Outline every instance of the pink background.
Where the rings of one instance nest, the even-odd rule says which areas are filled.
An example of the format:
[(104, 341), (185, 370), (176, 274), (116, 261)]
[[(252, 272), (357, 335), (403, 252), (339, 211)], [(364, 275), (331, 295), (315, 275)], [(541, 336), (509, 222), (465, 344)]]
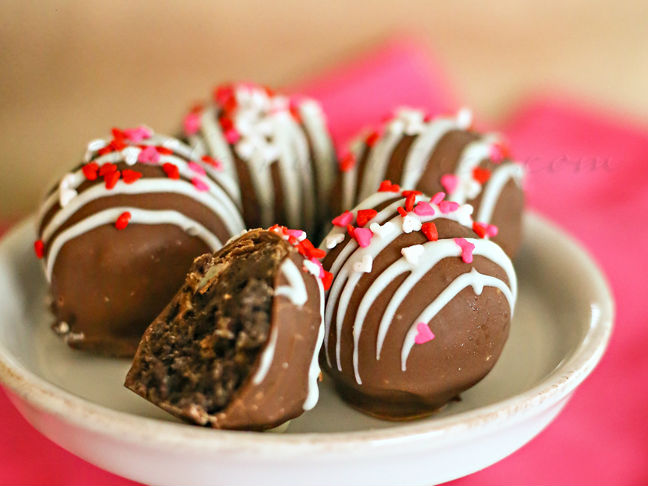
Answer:
[[(625, 484), (648, 484), (648, 325), (642, 303), (648, 264), (645, 252), (648, 226), (648, 129), (611, 112), (580, 103), (570, 96), (550, 94), (524, 100), (514, 114), (498, 126), (480, 120), (480, 125), (499, 129), (509, 136), (516, 158), (529, 164), (528, 200), (531, 208), (550, 217), (587, 246), (607, 275), (616, 299), (617, 319), (610, 346), (600, 365), (579, 389), (558, 419), (528, 445), (494, 466), (452, 483), (460, 485), (485, 484)], [(450, 89), (441, 70), (429, 53), (407, 40), (392, 43), (350, 63), (292, 89), (321, 99), (337, 141), (346, 139), (365, 124), (381, 118), (395, 106), (405, 104), (424, 107), (433, 112), (457, 109), (461, 97)], [(115, 484), (134, 484), (100, 470), (62, 450), (32, 429), (0, 392), (0, 484)]]

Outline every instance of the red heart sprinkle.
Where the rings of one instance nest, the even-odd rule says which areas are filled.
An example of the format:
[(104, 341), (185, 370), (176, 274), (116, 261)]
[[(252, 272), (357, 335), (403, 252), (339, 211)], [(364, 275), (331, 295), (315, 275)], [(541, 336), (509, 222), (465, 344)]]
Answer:
[(333, 277), (332, 273), (328, 272), (329, 271), (324, 271), (324, 275), (322, 278), (322, 283), (325, 291), (328, 291), (330, 288), (332, 283)]
[(377, 211), (373, 209), (361, 209), (363, 210), (358, 210), (357, 215), (356, 221), (358, 226), (364, 226), (373, 218), (377, 215)]
[(379, 187), (378, 192), (400, 192), (400, 187), (398, 184), (394, 184), (389, 180), (385, 180), (383, 181), (382, 181)]
[(103, 177), (108, 174), (115, 172), (117, 170), (117, 166), (113, 163), (104, 163), (99, 169), (98, 174)]
[(356, 158), (354, 154), (352, 153), (348, 153), (346, 154), (340, 158), (339, 165), (341, 171), (346, 172), (350, 170), (355, 166), (356, 162)]
[(405, 209), (409, 212), (413, 211), (414, 207), (415, 197), (416, 199), (416, 194), (410, 192), (406, 197), (405, 205)]
[(379, 139), (380, 135), (377, 131), (373, 131), (375, 132), (370, 133), (365, 140), (366, 145), (370, 147), (373, 147)]
[(34, 242), (34, 250), (37, 257), (37, 258), (42, 259), (44, 256), (44, 243), (42, 240), (38, 240)]
[(165, 163), (161, 166), (163, 170), (167, 176), (168, 177), (172, 179), (178, 179), (180, 178), (179, 171), (178, 167), (175, 165), (171, 163)]
[(125, 229), (128, 225), (131, 218), (131, 213), (127, 211), (121, 214), (117, 219), (115, 226), (117, 230), (121, 230)]
[(481, 238), (485, 237), (487, 233), (487, 226), (482, 223), (477, 222), (473, 222), (472, 228), (475, 233)]
[(131, 184), (138, 180), (142, 177), (142, 173), (129, 169), (124, 169), (122, 172), (122, 177), (123, 181), (127, 184)]
[(173, 150), (170, 149), (166, 147), (160, 146), (156, 146), (155, 148), (160, 155), (171, 155), (174, 153)]
[(112, 128), (111, 131), (111, 133), (114, 139), (122, 139), (126, 138), (126, 135), (123, 130), (122, 130), (118, 128)]
[(477, 167), (473, 169), (473, 177), (478, 183), (483, 184), (488, 181), (491, 175), (491, 172), (487, 169)]
[(97, 163), (96, 162), (92, 162), (88, 164), (87, 164), (82, 167), (82, 171), (87, 180), (93, 181), (97, 179), (98, 175), (99, 167)]
[(437, 241), (438, 239), (438, 232), (436, 226), (433, 222), (426, 222), (421, 225), (421, 230), (425, 236), (426, 236), (429, 241)]
[(114, 171), (116, 172), (111, 172), (105, 175), (104, 178), (106, 190), (107, 189), (109, 190), (114, 188), (121, 175), (120, 171)]

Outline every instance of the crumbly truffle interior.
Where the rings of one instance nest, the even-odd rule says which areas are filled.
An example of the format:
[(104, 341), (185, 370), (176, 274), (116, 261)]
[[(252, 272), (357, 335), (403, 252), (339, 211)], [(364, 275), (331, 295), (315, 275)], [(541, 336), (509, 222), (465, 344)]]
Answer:
[(226, 246), (214, 255), (206, 255), (196, 260), (185, 285), (176, 297), (164, 319), (155, 323), (149, 337), (147, 352), (141, 354), (140, 372), (137, 378), (139, 386), (144, 388), (149, 398), (157, 402), (163, 402), (186, 413), (201, 422), (206, 422), (206, 414), (214, 414), (224, 409), (248, 376), (269, 335), (275, 275), (281, 262), (288, 253), (288, 246), (276, 234), (255, 229)]

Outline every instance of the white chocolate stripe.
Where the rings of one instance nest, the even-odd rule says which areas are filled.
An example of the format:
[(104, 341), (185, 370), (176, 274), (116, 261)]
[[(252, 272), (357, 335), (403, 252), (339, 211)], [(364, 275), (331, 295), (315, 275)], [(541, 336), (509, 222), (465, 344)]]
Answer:
[[(207, 177), (202, 179), (208, 187), (210, 191), (200, 192), (191, 184), (182, 180), (154, 178), (143, 178), (131, 184), (125, 184), (121, 179), (112, 190), (105, 189), (104, 184), (97, 184), (84, 191), (74, 198), (54, 216), (61, 225), (60, 220), (65, 219), (80, 207), (87, 202), (100, 197), (106, 197), (119, 193), (135, 194), (141, 192), (160, 192), (181, 193), (199, 201), (218, 213), (231, 234), (236, 234), (244, 228), (244, 224), (238, 209), (229, 197), (220, 186)], [(186, 161), (176, 156), (170, 155), (160, 156), (160, 164), (167, 162), (174, 163), (178, 168), (180, 175), (184, 178), (190, 180), (197, 175), (189, 167)], [(54, 191), (47, 199), (43, 205), (39, 217), (40, 222), (47, 212), (58, 203), (58, 191)], [(70, 174), (72, 183), (69, 187), (76, 190), (86, 179), (81, 169)], [(218, 204), (210, 203), (208, 199), (214, 199)]]
[[(398, 309), (414, 286), (440, 261), (449, 257), (457, 257), (461, 255), (462, 250), (451, 238), (422, 244), (424, 251), (416, 265), (412, 265), (403, 257), (393, 263), (374, 280), (361, 299), (353, 326), (354, 345), (353, 360), (355, 376), (358, 384), (362, 383), (359, 373), (358, 365), (359, 357), (359, 343), (365, 318), (378, 297), (391, 282), (403, 273), (410, 273), (391, 297), (381, 319), (378, 329), (376, 345), (376, 360), (379, 360), (382, 347), (391, 323)], [(511, 262), (499, 246), (486, 240), (474, 239), (466, 239), (475, 245), (473, 255), (480, 255), (485, 257), (502, 267), (505, 271), (514, 296), (517, 288), (516, 276)]]
[(335, 156), (332, 142), (329, 136), (324, 115), (318, 103), (313, 100), (304, 100), (298, 107), (304, 128), (308, 134), (309, 138), (312, 142), (312, 146), (315, 162), (315, 167), (319, 189), (319, 198), (318, 203), (323, 209), (328, 203), (328, 196), (334, 183), (335, 167)]
[(75, 213), (85, 205), (95, 200), (120, 194), (132, 195), (158, 193), (179, 194), (190, 198), (209, 208), (220, 217), (229, 234), (233, 235), (237, 234), (245, 227), (233, 204), (228, 199), (230, 207), (224, 206), (221, 202), (204, 192), (197, 191), (191, 183), (181, 180), (151, 178), (138, 181), (134, 184), (127, 184), (122, 181), (118, 181), (114, 188), (108, 191), (103, 184), (90, 187), (81, 193), (62, 209), (58, 211), (43, 230), (41, 239), (45, 242)]
[(178, 226), (190, 235), (200, 237), (213, 252), (222, 246), (220, 240), (212, 233), (198, 222), (176, 211), (170, 210), (146, 210), (128, 207), (115, 207), (96, 213), (61, 232), (53, 241), (48, 249), (46, 268), (46, 275), (50, 282), (57, 255), (62, 247), (68, 242), (91, 230), (106, 224), (113, 224), (121, 214), (127, 211), (131, 213), (130, 224), (146, 224), (150, 225), (167, 224)]
[(364, 146), (362, 139), (358, 139), (351, 143), (350, 152), (355, 159), (353, 167), (346, 171), (342, 172), (342, 202), (341, 207), (346, 208), (353, 207), (357, 199), (356, 196), (356, 187), (357, 183), (359, 159)]
[(274, 295), (287, 297), (294, 305), (301, 307), (307, 302), (307, 293), (305, 284), (302, 273), (297, 267), (291, 259), (287, 258), (281, 265), (279, 270), (285, 277), (288, 282), (288, 286), (280, 286), (275, 289)]
[(387, 126), (383, 135), (369, 151), (369, 156), (364, 167), (363, 180), (356, 200), (363, 200), (377, 190), (381, 182), (385, 177), (390, 159), (393, 151), (403, 137), (405, 125), (397, 119), (392, 122)]
[(320, 303), (320, 307), (319, 311), (320, 315), (320, 322), (316, 344), (309, 369), (308, 386), (308, 392), (307, 397), (303, 405), (303, 409), (306, 411), (311, 410), (317, 404), (319, 397), (318, 379), (320, 374), (320, 368), (318, 359), (323, 340), (325, 334), (324, 315), (324, 306), (325, 302), (324, 297), (324, 289), (320, 278), (314, 277), (317, 283)]
[(508, 302), (512, 313), (514, 309), (515, 297), (503, 281), (491, 276), (481, 274), (474, 268), (469, 272), (465, 273), (458, 277), (431, 303), (422, 312), (414, 321), (406, 335), (401, 352), (401, 367), (402, 371), (406, 371), (406, 365), (408, 357), (414, 344), (417, 333), (417, 323), (421, 322), (428, 323), (436, 314), (465, 288), (472, 286), (474, 291), (477, 295), (481, 295), (484, 287), (495, 287), (502, 291)]
[(260, 357), (258, 369), (254, 375), (252, 380), (255, 385), (262, 383), (266, 376), (272, 364), (275, 352), (278, 335), (278, 325), (274, 324), (272, 327), (271, 333), (267, 343)]
[(235, 186), (238, 179), (234, 159), (230, 146), (224, 136), (217, 118), (216, 111), (213, 106), (209, 106), (202, 111), (200, 119), (200, 130), (204, 138), (209, 154), (222, 163), (225, 170), (232, 178)]
[(455, 170), (455, 175), (458, 180), (456, 188), (448, 195), (448, 199), (463, 205), (468, 200), (477, 197), (481, 191), (482, 187), (480, 183), (473, 178), (473, 170), (479, 165), (481, 161), (490, 158), (491, 148), (498, 140), (497, 135), (487, 135), (480, 139), (470, 143), (463, 149)]
[[(365, 248), (359, 248), (355, 242), (350, 241), (337, 258), (335, 263), (343, 261), (341, 269), (337, 270), (340, 266), (333, 265), (331, 270), (335, 277), (332, 287), (329, 291), (327, 311), (326, 315), (327, 335), (332, 323), (333, 308), (337, 305), (335, 328), (336, 334), (336, 355), (337, 367), (341, 371), (341, 338), (342, 327), (348, 304), (358, 282), (364, 274), (356, 272), (351, 273), (355, 262), (361, 261), (367, 254), (373, 259), (397, 237), (403, 232), (396, 229), (389, 234), (373, 237), (369, 246)], [(443, 215), (437, 205), (431, 205), (434, 210), (434, 214), (420, 217), (421, 223), (438, 219), (449, 219), (471, 228), (469, 214), (460, 209)], [(404, 199), (399, 199), (379, 212), (371, 221), (380, 223), (390, 215), (398, 214), (385, 224), (395, 225), (395, 228), (401, 228), (403, 219), (395, 209), (404, 203)], [(427, 200), (427, 196), (416, 196), (416, 202)], [(461, 208), (472, 208), (468, 205)], [(347, 257), (345, 262), (341, 257)], [(328, 341), (326, 347), (328, 354)]]
[(247, 163), (247, 167), (257, 200), (262, 226), (267, 227), (273, 224), (274, 216), (274, 185), (272, 179), (270, 164), (259, 154), (255, 154)]
[[(293, 135), (292, 140), (301, 170), (301, 185), (302, 207), (296, 210), (300, 213), (301, 220), (300, 227), (307, 228), (307, 231), (311, 231), (311, 226), (315, 218), (316, 193), (315, 189), (314, 174), (315, 169), (311, 160), (308, 142), (306, 136), (298, 123), (292, 117), (290, 118)], [(284, 191), (290, 191), (290, 187), (284, 187)]]
[(403, 188), (416, 188), (424, 172), (428, 162), (437, 145), (444, 135), (454, 129), (458, 129), (458, 123), (456, 119), (451, 119), (441, 118), (435, 120), (426, 126), (425, 130), (417, 137), (409, 151), (405, 162), (401, 179), (401, 184)]
[(490, 223), (494, 209), (501, 193), (508, 180), (513, 179), (519, 186), (524, 176), (524, 168), (518, 163), (510, 162), (501, 165), (493, 172), (485, 187), (480, 204), (479, 210), (475, 220), (484, 223)]

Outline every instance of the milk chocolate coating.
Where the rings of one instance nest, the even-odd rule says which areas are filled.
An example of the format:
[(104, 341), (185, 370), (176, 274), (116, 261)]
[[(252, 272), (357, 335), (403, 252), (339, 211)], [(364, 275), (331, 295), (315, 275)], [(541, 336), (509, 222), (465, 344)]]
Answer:
[[(306, 401), (316, 384), (310, 375), (311, 365), (319, 352), (318, 339), (321, 325), (320, 288), (315, 277), (303, 269), (303, 257), (288, 243), (271, 231), (252, 230), (227, 245), (213, 255), (204, 255), (195, 261), (183, 287), (145, 332), (124, 385), (168, 412), (189, 422), (221, 429), (263, 430), (275, 427), (303, 413)], [(256, 315), (255, 322), (243, 323), (243, 330), (230, 341), (230, 348), (217, 336), (223, 336), (225, 320), (211, 320), (205, 314), (221, 316), (228, 299), (237, 298), (233, 291), (245, 282), (264, 280), (268, 277), (273, 284), (270, 290), (272, 302), (265, 316)], [(287, 259), (297, 267), (305, 285), (307, 301), (298, 306), (286, 295), (272, 295), (279, 287), (290, 286), (281, 268)], [(243, 339), (241, 332), (263, 333), (264, 342), (253, 348), (232, 350), (231, 346)], [(183, 347), (188, 331), (201, 343), (210, 342), (215, 352), (206, 354), (203, 343), (191, 350)], [(224, 388), (222, 380), (215, 384), (211, 377), (219, 376), (236, 366), (237, 378)], [(266, 354), (272, 358), (261, 380), (256, 379)], [(260, 312), (264, 296), (260, 294), (253, 308)], [(196, 385), (189, 384), (178, 376), (195, 376)], [(214, 394), (226, 395), (225, 404), (214, 405), (219, 399)], [(239, 309), (250, 304), (250, 298), (235, 305)], [(168, 364), (172, 355), (180, 365)], [(159, 369), (153, 377), (150, 369)], [(193, 370), (202, 366), (200, 374)]]
[[(353, 324), (360, 302), (371, 284), (390, 265), (402, 257), (401, 248), (429, 242), (423, 233), (416, 231), (401, 234), (374, 258), (371, 272), (363, 275), (354, 289), (343, 320), (340, 342), (342, 371), (337, 369), (335, 351), (337, 343), (334, 324), (328, 331), (328, 348), (323, 349), (320, 361), (323, 368), (334, 381), (337, 390), (344, 400), (365, 413), (385, 419), (396, 420), (410, 419), (430, 414), (484, 378), (498, 360), (509, 333), (511, 313), (507, 299), (499, 289), (485, 286), (480, 296), (469, 286), (463, 289), (440, 310), (428, 324), (435, 337), (431, 341), (413, 346), (408, 358), (406, 371), (401, 370), (401, 352), (407, 331), (425, 307), (429, 304), (457, 277), (474, 269), (483, 274), (495, 277), (510, 285), (504, 270), (494, 262), (482, 256), (475, 256), (472, 264), (464, 263), (460, 257), (446, 257), (434, 265), (412, 289), (399, 306), (392, 320), (381, 351), (380, 360), (376, 358), (378, 326), (395, 291), (410, 273), (399, 274), (382, 292), (374, 302), (364, 320), (358, 344), (358, 366), (362, 384), (358, 384), (354, 375), (353, 358), (354, 343)], [(434, 220), (440, 238), (478, 238), (472, 230), (454, 221), (441, 218)], [(345, 240), (331, 251), (323, 261), (324, 267), (329, 270), (351, 239), (347, 235)], [(334, 303), (333, 323), (338, 315), (339, 300)], [(325, 353), (328, 353), (329, 367)]]
[[(291, 131), (285, 127), (275, 129), (281, 131), (291, 152), (287, 158), (295, 158), (285, 170), (296, 176), (295, 184), (288, 186), (282, 179), (281, 159), (287, 156), (281, 152), (276, 158), (261, 163), (241, 157), (236, 148), (239, 141), (227, 144), (234, 165), (233, 170), (240, 188), (242, 213), (246, 226), (252, 228), (277, 224), (303, 229), (316, 240), (321, 233), (323, 224), (332, 216), (328, 204), (337, 166), (337, 162), (330, 134), (325, 123), (319, 129), (319, 136), (326, 140), (330, 156), (324, 160), (318, 160), (315, 154), (315, 142), (305, 123), (296, 113), (299, 102), (294, 102), (294, 112), (290, 116), (297, 130)], [(222, 132), (221, 119), (231, 116), (217, 101), (212, 101), (210, 105), (213, 110), (213, 130), (206, 130), (203, 126), (194, 134), (184, 137), (192, 144), (197, 145), (215, 159), (220, 158), (215, 144), (210, 142), (214, 130)], [(262, 202), (254, 180), (255, 176), (260, 179), (260, 183), (271, 188), (273, 196), (269, 206), (274, 215), (271, 221), (263, 221), (261, 212)], [(298, 200), (298, 221), (290, 221), (288, 207), (292, 199)], [(299, 152), (300, 138), (306, 142), (307, 159), (299, 163)], [(321, 180), (324, 172), (331, 174), (326, 184)], [(264, 169), (269, 166), (269, 174), (261, 176), (260, 166)], [(312, 217), (307, 216), (306, 206), (312, 207)], [(250, 89), (265, 92), (265, 88), (257, 86)], [(265, 134), (256, 133), (259, 138), (269, 140)], [(271, 118), (270, 114), (262, 112), (259, 116)]]
[[(427, 194), (432, 195), (445, 190), (441, 183), (442, 176), (446, 174), (454, 174), (463, 151), (470, 143), (479, 139), (481, 134), (474, 131), (454, 129), (448, 132), (440, 139), (431, 153), (424, 170), (415, 187), (402, 187), (402, 189), (415, 189)], [(498, 227), (499, 233), (491, 239), (499, 244), (510, 257), (514, 257), (521, 243), (522, 233), (522, 217), (524, 206), (524, 194), (522, 188), (511, 178), (503, 188), (495, 205), (490, 223)], [(406, 160), (414, 143), (419, 136), (413, 135), (404, 135), (390, 155), (383, 178), (401, 185)], [(356, 163), (358, 174), (353, 205), (358, 203), (359, 190), (365, 173), (378, 169), (370, 166), (369, 159), (372, 149), (366, 145)], [(341, 173), (332, 193), (332, 205), (338, 214), (350, 208), (341, 206), (342, 177), (345, 173)], [(479, 162), (478, 167), (494, 172), (500, 164), (513, 162), (507, 159), (498, 164), (488, 157)], [(477, 197), (464, 201), (474, 207), (474, 217), (478, 214), (484, 192), (482, 190)]]
[[(212, 250), (203, 240), (172, 224), (139, 224), (132, 221), (124, 230), (118, 230), (113, 221), (90, 230), (68, 241), (60, 250), (53, 266), (50, 290), (52, 298), (51, 308), (56, 320), (53, 329), (60, 334), (71, 347), (104, 355), (118, 357), (133, 357), (142, 333), (182, 284), (187, 270), (196, 256)], [(49, 255), (51, 243), (65, 230), (106, 209), (121, 207), (149, 210), (173, 210), (199, 223), (224, 242), (232, 236), (221, 218), (211, 208), (192, 198), (179, 193), (161, 192), (122, 194), (108, 192), (104, 195), (92, 200), (70, 214), (45, 244), (45, 261)], [(131, 184), (135, 190), (141, 181), (154, 178), (169, 180), (160, 165), (137, 163), (131, 166), (119, 161), (117, 170), (133, 170), (141, 173), (143, 178)], [(63, 208), (57, 203), (45, 213), (39, 228), (39, 235)], [(79, 195), (105, 182), (100, 177), (93, 181), (86, 180), (76, 189)]]

